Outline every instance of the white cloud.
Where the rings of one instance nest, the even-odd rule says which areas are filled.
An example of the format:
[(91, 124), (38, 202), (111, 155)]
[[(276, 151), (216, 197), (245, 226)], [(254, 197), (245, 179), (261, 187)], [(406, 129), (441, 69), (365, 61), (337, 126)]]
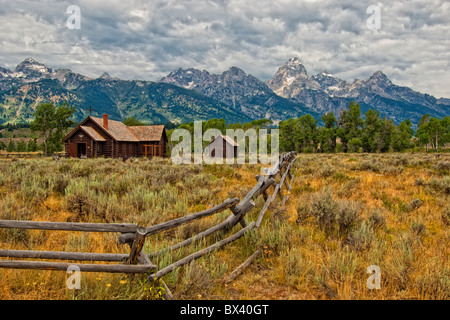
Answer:
[[(124, 1), (100, 0), (58, 1), (54, 0), (30, 1), (23, 0), (0, 2), (0, 17), (3, 25), (0, 31), (0, 65), (12, 68), (29, 55), (52, 67), (70, 67), (75, 71), (94, 77), (106, 71), (112, 76), (127, 79), (157, 80), (178, 67), (193, 67), (219, 73), (234, 65), (263, 80), (269, 79), (287, 59), (298, 55), (311, 75), (326, 70), (349, 81), (355, 78), (365, 79), (377, 70), (382, 70), (396, 83), (410, 86), (415, 90), (441, 96), (450, 97), (450, 79), (447, 74), (450, 62), (450, 41), (448, 37), (450, 26), (450, 3), (445, 0), (419, 0), (387, 2), (342, 0), (307, 1), (285, 0), (183, 0)], [(77, 4), (81, 9), (81, 30), (69, 30), (65, 27), (67, 6)], [(368, 30), (366, 23), (368, 16), (366, 8), (375, 3), (381, 8), (381, 30)]]

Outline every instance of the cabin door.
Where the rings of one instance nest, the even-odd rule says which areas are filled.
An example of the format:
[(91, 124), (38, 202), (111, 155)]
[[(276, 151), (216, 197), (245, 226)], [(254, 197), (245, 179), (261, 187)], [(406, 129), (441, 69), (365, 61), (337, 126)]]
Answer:
[(77, 143), (68, 143), (68, 151), (69, 157), (75, 157), (73, 158), (77, 157)]
[(81, 157), (82, 155), (84, 156), (88, 155), (86, 153), (86, 143), (77, 143), (77, 157)]

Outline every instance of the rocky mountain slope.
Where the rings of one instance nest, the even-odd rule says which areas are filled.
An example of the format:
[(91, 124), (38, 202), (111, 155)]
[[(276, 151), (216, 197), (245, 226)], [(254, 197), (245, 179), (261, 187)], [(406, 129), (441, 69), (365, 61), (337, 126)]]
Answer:
[(93, 115), (109, 114), (112, 119), (119, 120), (133, 116), (143, 121), (151, 123), (184, 122), (214, 118), (224, 118), (230, 123), (245, 121), (251, 121), (249, 117), (244, 114), (237, 112), (225, 104), (191, 90), (187, 90), (173, 85), (148, 81), (131, 80), (131, 81), (112, 78), (106, 73), (98, 78), (94, 79), (75, 73), (68, 69), (60, 69), (54, 70), (28, 57), (12, 71), (4, 68), (0, 68), (0, 123), (10, 122), (31, 121), (35, 107), (42, 102), (61, 103), (65, 101), (76, 107), (75, 119), (80, 120), (87, 116), (89, 105), (94, 109)]
[(124, 80), (113, 78), (106, 72), (97, 78), (90, 78), (67, 69), (53, 69), (28, 57), (13, 70), (0, 67), (0, 123), (24, 121), (31, 121), (34, 109), (39, 103), (48, 102), (61, 103), (65, 101), (76, 107), (76, 119), (81, 120), (87, 115), (89, 106), (93, 107), (94, 115), (109, 114), (112, 119), (121, 120), (127, 117), (133, 116), (150, 123), (164, 123), (171, 121), (176, 123), (215, 118), (224, 118), (228, 123), (245, 122), (255, 119), (267, 118), (277, 121), (299, 116), (309, 113), (318, 119), (325, 113), (331, 111), (338, 115), (352, 100), (360, 103), (363, 113), (370, 108), (378, 110), (381, 115), (393, 119), (397, 124), (408, 117), (416, 125), (424, 113), (439, 118), (450, 114), (450, 99), (442, 98), (438, 99), (428, 94), (419, 93), (409, 88), (396, 85), (381, 71), (377, 71), (367, 80), (356, 80), (348, 82), (325, 72), (310, 76), (297, 58), (292, 58), (279, 68), (273, 78), (264, 82), (236, 67), (232, 67), (221, 74), (212, 74), (205, 70), (179, 68), (157, 82), (134, 80)]
[(313, 109), (308, 108), (301, 102), (291, 101), (279, 96), (269, 88), (267, 84), (249, 74), (247, 74), (241, 69), (236, 67), (232, 67), (221, 74), (211, 74), (205, 70), (201, 71), (193, 68), (185, 69), (179, 68), (160, 80), (160, 83), (169, 83), (187, 89), (193, 90), (224, 103), (229, 106), (234, 110), (241, 112), (254, 119), (268, 118), (275, 120), (282, 120), (291, 117), (297, 117), (302, 114), (307, 113), (315, 113)]
[(450, 113), (448, 99), (437, 99), (430, 95), (416, 92), (409, 88), (393, 84), (382, 71), (377, 71), (367, 80), (356, 80), (349, 82), (338, 78), (326, 72), (315, 75), (309, 76), (305, 68), (297, 58), (292, 58), (279, 68), (273, 78), (267, 81), (267, 85), (278, 95), (295, 102), (301, 103), (317, 112), (322, 114), (329, 111), (337, 113), (348, 105), (349, 101), (356, 101), (360, 103), (363, 113), (370, 108), (378, 110), (381, 115), (392, 119), (398, 123), (409, 117), (416, 124), (423, 114), (429, 114), (435, 117), (442, 117)]

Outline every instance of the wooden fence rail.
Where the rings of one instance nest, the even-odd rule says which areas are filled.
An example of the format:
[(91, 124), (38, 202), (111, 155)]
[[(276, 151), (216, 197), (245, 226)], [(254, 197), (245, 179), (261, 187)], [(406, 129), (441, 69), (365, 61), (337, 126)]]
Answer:
[[(8, 250), (0, 249), (0, 258), (24, 258), (87, 261), (120, 262), (121, 264), (81, 264), (67, 263), (0, 259), (0, 268), (66, 270), (70, 266), (77, 265), (81, 271), (92, 272), (143, 273), (154, 272), (147, 278), (152, 281), (160, 278), (174, 270), (201, 257), (225, 246), (240, 238), (248, 232), (259, 228), (268, 209), (275, 201), (278, 196), (283, 207), (289, 197), (294, 177), (291, 171), (296, 158), (296, 152), (288, 152), (280, 155), (275, 165), (266, 170), (266, 174), (256, 176), (256, 184), (241, 201), (237, 198), (228, 199), (212, 208), (179, 218), (148, 227), (140, 227), (136, 224), (118, 223), (81, 223), (5, 220), (0, 220), (0, 228), (11, 228), (95, 232), (111, 232), (122, 233), (118, 238), (119, 244), (127, 244), (130, 248), (129, 254), (42, 251), (20, 250)], [(225, 220), (212, 227), (197, 234), (190, 238), (171, 246), (148, 254), (144, 252), (143, 248), (147, 237), (226, 210), (230, 209), (231, 213)], [(223, 236), (233, 229), (238, 224), (242, 225), (242, 229), (207, 247), (178, 260), (160, 270), (149, 260), (164, 253), (182, 248), (220, 231)], [(246, 216), (255, 206), (255, 201), (261, 194), (265, 202), (255, 221), (248, 223)], [(241, 273), (243, 269), (261, 253), (257, 251), (233, 273), (233, 278)], [(163, 285), (166, 289), (165, 299), (172, 299), (171, 292), (162, 280)], [(281, 192), (284, 185), (287, 189), (288, 193), (283, 196)], [(273, 185), (273, 193), (269, 196), (267, 192)], [(279, 182), (275, 180), (280, 175)]]
[(135, 233), (138, 227), (136, 224), (127, 224), (105, 223), (87, 223), (65, 222), (55, 222), (33, 221), (7, 220), (0, 220), (0, 228), (11, 228), (30, 229), (53, 230), (74, 231), (97, 232), (131, 232)]
[[(41, 158), (45, 157), (45, 153), (31, 153), (26, 152), (22, 153), (0, 153), (0, 159), (2, 158), (6, 159), (29, 158)], [(58, 157), (60, 158), (65, 156), (65, 152), (62, 152), (58, 153), (48, 154), (47, 157)]]

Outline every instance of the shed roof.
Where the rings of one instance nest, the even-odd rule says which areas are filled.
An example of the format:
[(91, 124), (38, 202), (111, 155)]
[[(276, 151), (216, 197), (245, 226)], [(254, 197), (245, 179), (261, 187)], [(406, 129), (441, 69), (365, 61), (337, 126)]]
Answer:
[(208, 144), (208, 145), (210, 144), (219, 138), (221, 138), (230, 144), (230, 145), (234, 146), (238, 146), (240, 145), (231, 138), (231, 137), (224, 135), (218, 135), (215, 139)]

